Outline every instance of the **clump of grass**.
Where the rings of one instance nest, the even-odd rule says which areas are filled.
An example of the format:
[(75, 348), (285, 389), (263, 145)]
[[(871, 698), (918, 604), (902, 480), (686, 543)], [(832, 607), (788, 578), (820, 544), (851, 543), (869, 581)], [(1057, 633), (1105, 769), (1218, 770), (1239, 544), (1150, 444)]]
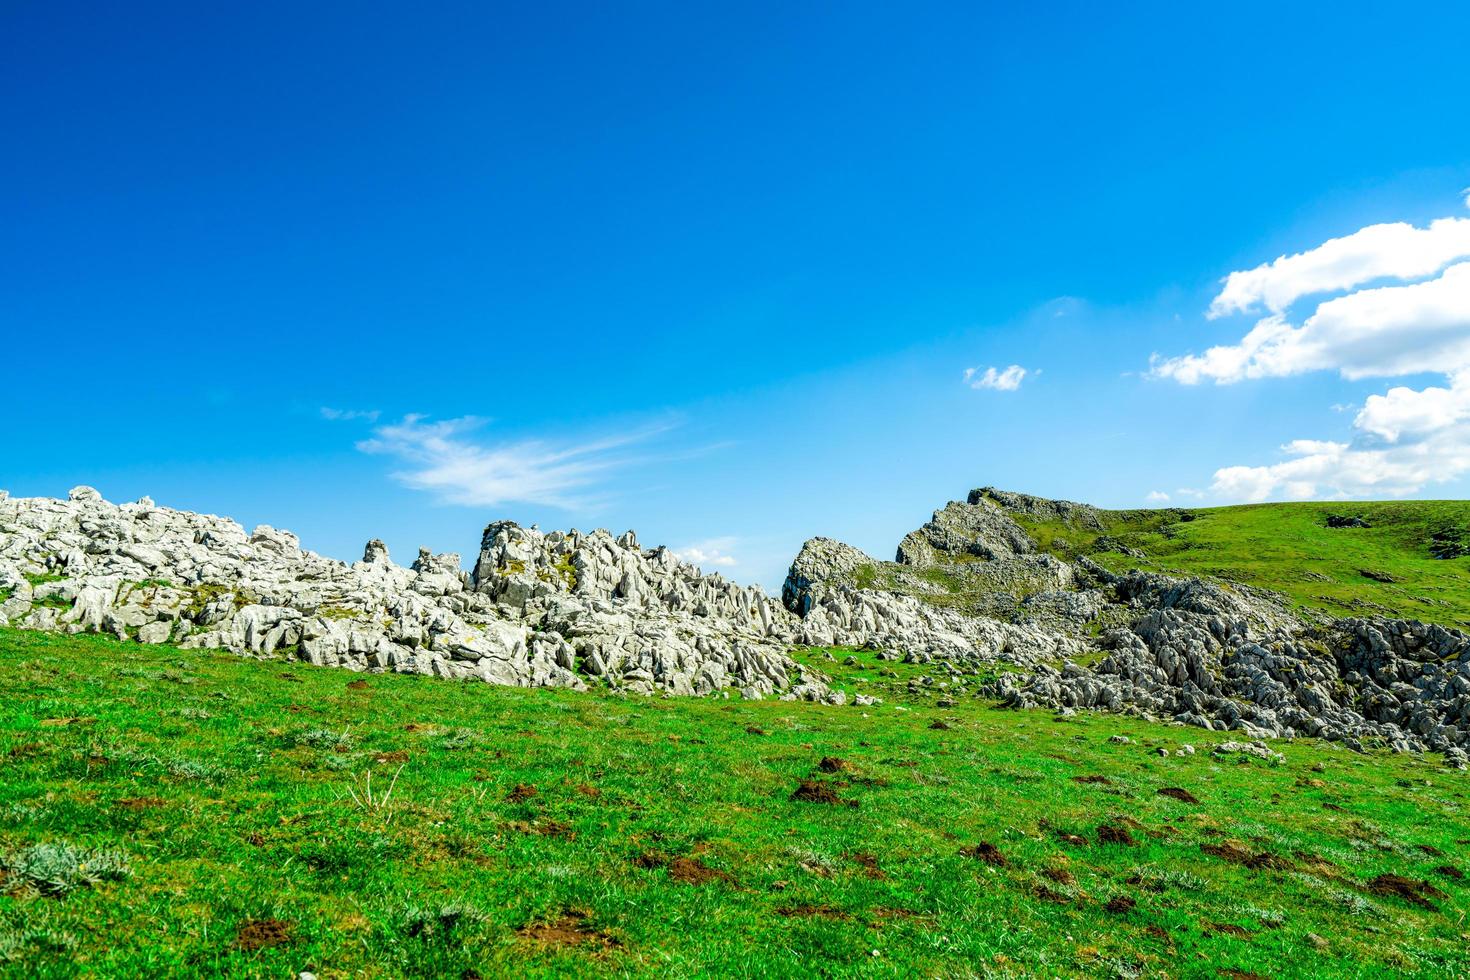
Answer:
[(345, 752), (351, 749), (355, 741), (349, 729), (338, 732), (327, 729), (312, 729), (297, 734), (294, 738), (295, 745), (330, 750), (336, 752)]
[(479, 734), (472, 729), (460, 727), (444, 735), (438, 740), (439, 747), (447, 751), (456, 751), (471, 748), (479, 742), (480, 738)]
[(126, 857), (118, 851), (78, 847), (64, 841), (33, 845), (5, 855), (0, 861), (8, 885), (15, 881), (21, 887), (51, 897), (62, 897), (81, 888), (91, 887), (102, 882), (122, 880), (130, 876), (131, 870)]
[(1207, 881), (1183, 869), (1167, 868), (1151, 866), (1134, 867), (1129, 880), (1146, 890), (1159, 892), (1171, 890), (1198, 891), (1207, 887)]
[(358, 809), (371, 813), (384, 814), (389, 810), (398, 778), (404, 767), (400, 765), (392, 777), (385, 791), (380, 787), (375, 791), (372, 785), (372, 770), (370, 769), (347, 786), (344, 794), (338, 799), (350, 799)]
[(457, 929), (465, 925), (472, 925), (485, 919), (485, 914), (479, 909), (468, 904), (452, 903), (435, 906), (411, 906), (403, 913), (403, 929), (410, 936), (423, 939), (446, 938)]
[(51, 929), (0, 930), (0, 962), (35, 961), (46, 959), (60, 960), (66, 958), (76, 949), (78, 942), (73, 934)]
[(211, 782), (220, 780), (224, 775), (224, 771), (219, 767), (189, 759), (174, 758), (157, 760), (167, 773), (178, 778), (194, 781), (206, 781)]

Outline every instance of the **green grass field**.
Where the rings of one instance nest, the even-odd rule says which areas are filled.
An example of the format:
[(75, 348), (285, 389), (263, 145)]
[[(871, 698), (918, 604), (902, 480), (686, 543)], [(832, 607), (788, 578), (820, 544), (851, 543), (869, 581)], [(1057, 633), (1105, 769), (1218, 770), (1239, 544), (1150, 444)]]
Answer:
[[(18, 977), (293, 976), (304, 969), (320, 977), (663, 976), (1453, 976), (1469, 971), (1466, 776), (1441, 770), (1437, 758), (1363, 756), (1314, 742), (1277, 743), (1285, 763), (1210, 754), (1224, 734), (1102, 716), (1070, 718), (1002, 711), (971, 699), (946, 710), (902, 693), (915, 668), (804, 650), (847, 689), (877, 692), (887, 703), (867, 708), (711, 699), (653, 700), (349, 672), (206, 653), (0, 630), (0, 973)], [(1194, 756), (1156, 755), (1190, 743)]]
[[(1407, 501), (1267, 504), (1189, 510), (1101, 511), (1105, 530), (1100, 532), (1010, 515), (1047, 550), (1066, 558), (1087, 554), (1115, 572), (1133, 568), (1221, 578), (1283, 592), (1303, 607), (1342, 616), (1388, 615), (1470, 628), (1470, 501)], [(1330, 516), (1362, 518), (1370, 527), (1331, 528), (1326, 523)], [(1115, 544), (1143, 551), (1145, 558), (1135, 558), (1107, 546)]]

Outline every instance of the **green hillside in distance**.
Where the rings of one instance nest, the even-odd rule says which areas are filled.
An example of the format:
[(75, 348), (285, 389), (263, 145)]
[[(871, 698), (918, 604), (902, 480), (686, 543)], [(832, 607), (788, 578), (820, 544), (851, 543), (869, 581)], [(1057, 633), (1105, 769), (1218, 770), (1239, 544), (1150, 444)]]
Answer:
[(1211, 577), (1279, 591), (1306, 609), (1320, 610), (1340, 617), (1382, 615), (1470, 628), (1470, 501), (1277, 503), (1194, 509), (1174, 508), (1097, 512), (1105, 528), (1101, 531), (1010, 514), (1045, 550), (1069, 560), (1086, 555), (1116, 573), (1135, 569)]

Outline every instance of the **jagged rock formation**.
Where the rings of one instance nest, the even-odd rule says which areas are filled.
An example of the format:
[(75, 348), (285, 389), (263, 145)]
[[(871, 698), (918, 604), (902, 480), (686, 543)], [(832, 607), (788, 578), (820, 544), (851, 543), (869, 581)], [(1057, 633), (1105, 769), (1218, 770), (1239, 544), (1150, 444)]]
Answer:
[(391, 670), (512, 685), (585, 687), (591, 681), (642, 693), (702, 694), (733, 689), (744, 695), (837, 699), (820, 676), (804, 672), (786, 653), (794, 620), (774, 601), (683, 564), (664, 548), (642, 551), (631, 534), (615, 540), (605, 532), (542, 535), (504, 522), (488, 527), (473, 576), (461, 570), (459, 555), (421, 553), (409, 569), (394, 564), (381, 540), (368, 542), (362, 560), (350, 565), (301, 549), (296, 535), (264, 525), (249, 533), (233, 520), (158, 507), (150, 499), (114, 506), (92, 488), (78, 487), (65, 499), (0, 499), (0, 623), (47, 630), (103, 632), (148, 643), (175, 642), (186, 648), (216, 648), (257, 656), (281, 655), (356, 670)]
[(666, 548), (644, 549), (632, 533), (539, 531), (500, 521), (485, 528), (472, 574), (462, 569), (459, 555), (421, 552), (408, 569), (394, 564), (381, 540), (368, 541), (362, 560), (349, 565), (302, 549), (296, 535), (264, 525), (249, 533), (230, 519), (158, 507), (149, 499), (117, 506), (81, 486), (66, 500), (0, 498), (0, 624), (47, 630), (104, 632), (138, 641), (292, 658), (356, 670), (389, 670), (514, 685), (605, 686), (642, 694), (777, 696), (845, 703), (845, 695), (788, 655), (795, 645), (865, 647), (948, 670), (954, 679), (1002, 662), (1010, 666), (977, 692), (1012, 706), (1119, 711), (1263, 737), (1307, 735), (1404, 750), (1437, 750), (1458, 765), (1470, 743), (1470, 636), (1414, 621), (1304, 619), (1275, 594), (1238, 585), (1140, 572), (1117, 576), (1084, 557), (1069, 563), (1041, 550), (1014, 516), (1098, 531), (1104, 527), (1094, 508), (984, 488), (946, 506), (902, 542), (893, 563), (824, 537), (808, 541), (791, 566), (779, 600), (682, 563)]
[(1030, 669), (998, 676), (983, 692), (1011, 706), (1108, 710), (1267, 737), (1305, 735), (1405, 751), (1442, 750), (1450, 762), (1463, 762), (1470, 739), (1470, 638), (1459, 631), (1412, 621), (1303, 619), (1274, 593), (1239, 585), (1139, 572), (1116, 576), (1084, 557), (1072, 564), (1041, 553), (1011, 513), (1096, 531), (1104, 527), (1093, 507), (983, 488), (935, 513), (930, 522), (904, 538), (894, 563), (882, 563), (830, 539), (812, 539), (794, 562), (782, 595), (787, 607), (803, 617), (802, 640), (823, 644), (844, 633), (880, 646), (911, 646), (957, 662), (1007, 661)]

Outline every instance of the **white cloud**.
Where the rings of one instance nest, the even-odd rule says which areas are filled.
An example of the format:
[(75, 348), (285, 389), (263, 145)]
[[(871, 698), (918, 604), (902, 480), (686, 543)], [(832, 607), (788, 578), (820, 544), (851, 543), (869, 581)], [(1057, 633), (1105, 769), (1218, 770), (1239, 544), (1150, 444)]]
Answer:
[(982, 372), (977, 368), (967, 368), (964, 372), (964, 382), (974, 389), (989, 389), (1003, 391), (1015, 391), (1028, 373), (1027, 369), (1014, 364), (1000, 370), (989, 366)]
[(738, 562), (736, 558), (729, 554), (729, 549), (736, 545), (737, 539), (733, 537), (720, 537), (699, 542), (684, 548), (675, 550), (674, 554), (682, 560), (703, 568), (714, 566), (723, 567), (735, 566)]
[(1216, 472), (1212, 491), (1225, 500), (1255, 502), (1276, 498), (1293, 499), (1407, 496), (1430, 484), (1450, 480), (1470, 471), (1470, 427), (1459, 425), (1446, 428), (1421, 441), (1378, 447), (1347, 443), (1299, 440), (1281, 448), (1291, 459), (1271, 465), (1225, 467)]
[(1146, 495), (1146, 502), (1158, 504), (1168, 503), (1171, 499), (1169, 494), (1163, 491), (1153, 490)]
[(380, 415), (379, 410), (343, 410), (324, 406), (319, 409), (321, 417), (328, 420), (337, 421), (345, 421), (362, 420), (376, 422)]
[(1470, 261), (1451, 266), (1436, 278), (1410, 285), (1365, 289), (1323, 302), (1301, 327), (1293, 327), (1281, 314), (1263, 318), (1238, 344), (1213, 347), (1204, 353), (1151, 361), (1152, 375), (1193, 385), (1207, 379), (1223, 384), (1254, 378), (1280, 377), (1320, 370), (1336, 370), (1349, 379), (1430, 372), (1438, 373), (1470, 366)]
[(1249, 270), (1233, 272), (1224, 280), (1224, 287), (1212, 303), (1207, 315), (1212, 318), (1264, 307), (1267, 312), (1281, 313), (1300, 297), (1352, 288), (1380, 279), (1412, 280), (1431, 275), (1455, 260), (1470, 256), (1470, 218), (1441, 218), (1420, 229), (1403, 222), (1368, 226), (1348, 236), (1332, 239), (1309, 251), (1279, 258)]
[[(1350, 441), (1296, 440), (1280, 448), (1285, 459), (1268, 465), (1223, 467), (1215, 472), (1211, 493), (1229, 500), (1303, 499), (1319, 497), (1404, 496), (1470, 472), (1470, 262), (1456, 261), (1470, 254), (1470, 220), (1445, 217), (1420, 230), (1405, 224), (1371, 226), (1305, 252), (1229, 276), (1208, 312), (1210, 316), (1262, 307), (1268, 311), (1238, 343), (1209, 348), (1203, 354), (1151, 360), (1151, 375), (1190, 384), (1208, 380), (1220, 384), (1330, 370), (1350, 380), (1435, 373), (1449, 382), (1417, 389), (1401, 386), (1368, 397), (1361, 406), (1334, 406), (1334, 410), (1356, 409)], [(1310, 294), (1347, 290), (1345, 294), (1323, 300), (1297, 327), (1288, 307)], [(1380, 279), (1422, 280), (1403, 284), (1372, 285)]]
[(1454, 377), (1450, 388), (1430, 387), (1418, 391), (1405, 387), (1393, 387), (1386, 394), (1368, 396), (1353, 425), (1361, 431), (1393, 444), (1405, 437), (1424, 437), (1470, 419), (1470, 371)]
[(427, 423), (422, 415), (408, 415), (400, 422), (375, 428), (373, 438), (357, 443), (359, 451), (396, 457), (409, 466), (391, 474), (404, 485), (431, 493), (443, 502), (471, 506), (497, 506), (510, 502), (543, 504), (571, 509), (585, 508), (593, 502), (588, 489), (612, 471), (639, 461), (620, 451), (668, 429), (668, 425), (646, 427), (615, 436), (578, 443), (553, 443), (537, 440), (482, 444), (472, 441), (471, 434), (485, 424), (483, 419), (467, 417)]

